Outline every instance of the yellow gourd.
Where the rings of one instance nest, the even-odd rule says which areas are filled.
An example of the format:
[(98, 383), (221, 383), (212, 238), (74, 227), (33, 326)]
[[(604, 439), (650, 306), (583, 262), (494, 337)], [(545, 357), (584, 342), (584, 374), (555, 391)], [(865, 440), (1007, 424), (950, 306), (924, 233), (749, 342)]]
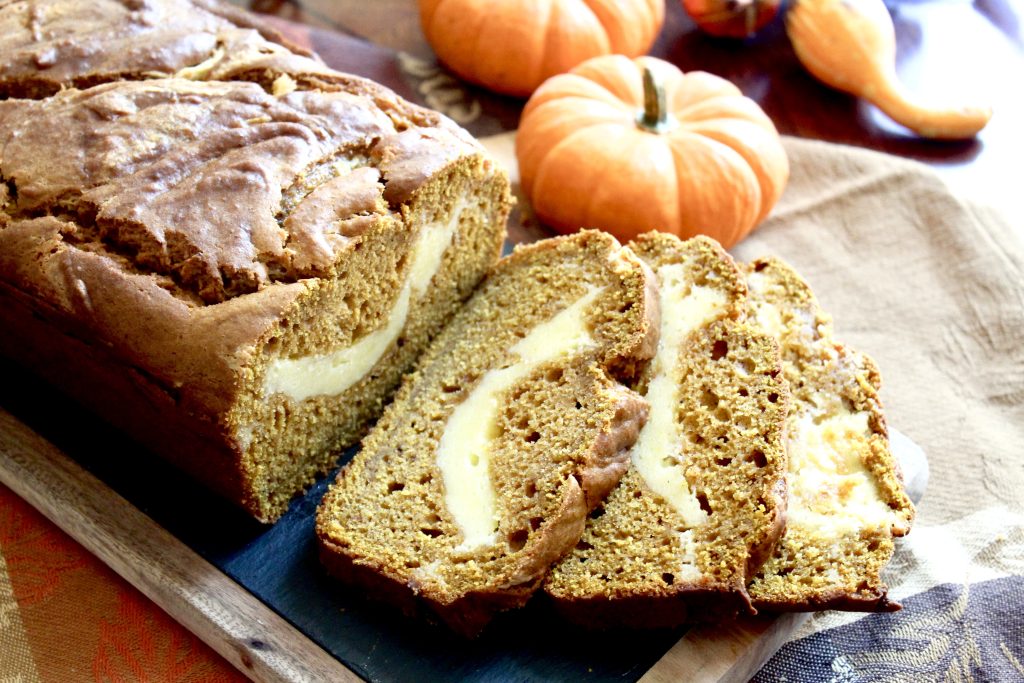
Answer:
[(992, 114), (991, 108), (983, 106), (929, 106), (913, 100), (897, 77), (895, 69), (896, 41), (892, 20), (882, 0), (795, 0), (786, 16), (786, 29), (797, 56), (810, 73), (827, 85), (863, 98), (876, 106), (895, 121), (925, 137), (951, 139), (973, 137), (986, 125)]

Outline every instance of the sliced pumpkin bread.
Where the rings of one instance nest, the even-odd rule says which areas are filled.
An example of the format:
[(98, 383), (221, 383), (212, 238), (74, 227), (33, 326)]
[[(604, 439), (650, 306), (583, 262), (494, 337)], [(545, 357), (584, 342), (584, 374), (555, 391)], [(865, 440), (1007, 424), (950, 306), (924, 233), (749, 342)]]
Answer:
[(758, 609), (777, 611), (804, 611), (826, 609), (889, 611), (900, 607), (887, 599), (887, 588), (879, 574), (894, 553), (893, 537), (908, 533), (915, 511), (904, 490), (900, 471), (889, 449), (887, 427), (878, 396), (881, 378), (873, 360), (835, 341), (830, 317), (820, 307), (808, 284), (789, 266), (776, 259), (761, 259), (745, 267), (750, 292), (749, 305), (760, 325), (780, 339), (784, 373), (791, 387), (793, 402), (787, 425), (789, 460), (788, 485), (789, 495), (787, 528), (774, 554), (755, 577), (748, 590)]
[(657, 297), (650, 272), (633, 253), (604, 233), (585, 232), (521, 247), (499, 263), (460, 312), (432, 344), (355, 457), (339, 474), (318, 510), (317, 529), (322, 559), (329, 572), (409, 611), (434, 615), (462, 634), (476, 635), (497, 611), (523, 605), (540, 584), (549, 567), (578, 542), (589, 511), (599, 504), (627, 469), (628, 452), (648, 414), (645, 401), (616, 380), (633, 378), (654, 352), (658, 330)]
[(746, 285), (734, 262), (715, 241), (701, 236), (684, 242), (672, 236), (649, 232), (630, 245), (656, 274), (660, 289), (661, 331), (657, 352), (638, 385), (650, 405), (650, 416), (630, 454), (630, 469), (604, 504), (590, 517), (580, 544), (551, 571), (544, 588), (566, 618), (590, 626), (664, 627), (688, 621), (720, 618), (751, 610), (746, 584), (771, 552), (784, 524), (786, 462), (783, 431), (788, 400), (777, 344), (769, 335), (743, 323)]

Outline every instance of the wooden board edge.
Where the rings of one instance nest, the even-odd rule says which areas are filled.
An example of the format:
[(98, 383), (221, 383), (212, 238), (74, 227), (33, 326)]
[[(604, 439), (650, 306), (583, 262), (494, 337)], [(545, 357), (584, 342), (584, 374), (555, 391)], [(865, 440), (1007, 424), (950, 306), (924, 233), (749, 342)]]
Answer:
[(696, 627), (690, 630), (640, 679), (640, 683), (676, 683), (680, 681), (704, 681), (718, 683), (748, 682), (811, 614), (793, 613), (775, 617), (756, 617), (742, 618), (728, 624)]
[(0, 407), (0, 480), (252, 680), (269, 683), (283, 681), (359, 681), (363, 680), (258, 599), (5, 410)]

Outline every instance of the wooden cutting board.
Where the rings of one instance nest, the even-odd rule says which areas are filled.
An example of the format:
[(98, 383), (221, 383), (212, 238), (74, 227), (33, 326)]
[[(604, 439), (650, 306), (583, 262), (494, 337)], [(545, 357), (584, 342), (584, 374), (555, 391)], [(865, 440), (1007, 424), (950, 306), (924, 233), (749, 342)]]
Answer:
[[(201, 488), (15, 367), (0, 367), (5, 380), (0, 393), (0, 419), (0, 480), (250, 677), (257, 681), (372, 680), (543, 680), (744, 681), (750, 678), (801, 624), (806, 615), (788, 615), (775, 619), (746, 619), (721, 627), (633, 634), (591, 634), (563, 625), (535, 601), (527, 609), (501, 616), (479, 641), (467, 643), (438, 628), (409, 621), (337, 586), (318, 567), (312, 533), (313, 514), (327, 482), (318, 484), (273, 527), (260, 526)], [(919, 496), (928, 474), (923, 452), (908, 440), (894, 433), (893, 446), (907, 473), (908, 488)]]

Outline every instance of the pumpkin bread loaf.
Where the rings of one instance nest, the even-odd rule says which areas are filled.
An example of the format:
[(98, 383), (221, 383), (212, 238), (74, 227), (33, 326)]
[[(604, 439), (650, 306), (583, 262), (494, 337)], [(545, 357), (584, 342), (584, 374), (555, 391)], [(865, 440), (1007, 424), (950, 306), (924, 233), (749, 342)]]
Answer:
[[(266, 82), (198, 81), (179, 77), (108, 82), (85, 90), (65, 89), (43, 99), (0, 101), (0, 319), (15, 335), (2, 335), (0, 351), (28, 365), (265, 522), (280, 516), (291, 497), (332, 466), (339, 450), (359, 439), (420, 352), (499, 256), (510, 201), (508, 179), (467, 134), (439, 115), (426, 112), (365, 81), (341, 75), (325, 89), (312, 82), (281, 88), (268, 70)], [(6, 4), (0, 13), (22, 11)]]
[(631, 465), (623, 480), (588, 522), (583, 537), (572, 552), (552, 570), (544, 589), (567, 618), (588, 626), (664, 627), (695, 620), (718, 619), (751, 610), (745, 585), (771, 553), (784, 524), (786, 462), (783, 431), (788, 400), (776, 342), (757, 328), (743, 323), (746, 284), (733, 261), (715, 241), (701, 236), (684, 242), (665, 234), (648, 232), (630, 245), (657, 275), (660, 290), (661, 334), (656, 356), (642, 376), (638, 387), (650, 404), (650, 416), (630, 454)]
[(501, 261), (430, 347), (351, 462), (341, 472), (320, 505), (317, 524), (322, 559), (329, 571), (410, 612), (434, 615), (462, 634), (475, 635), (497, 611), (521, 606), (539, 586), (550, 565), (577, 543), (588, 514), (618, 481), (627, 467), (627, 453), (647, 415), (646, 402), (615, 380), (634, 377), (654, 351), (658, 329), (657, 298), (650, 272), (631, 251), (606, 234), (589, 231), (521, 247)]
[(886, 598), (887, 589), (879, 574), (894, 553), (893, 537), (908, 533), (915, 511), (903, 488), (901, 474), (889, 448), (887, 430), (878, 395), (880, 376), (871, 359), (834, 341), (831, 320), (820, 308), (808, 285), (787, 265), (771, 258), (752, 262), (745, 270), (750, 291), (749, 306), (760, 325), (780, 339), (784, 374), (790, 385), (793, 399), (787, 425), (789, 459), (787, 528), (774, 554), (755, 577), (748, 590), (758, 609), (777, 611), (833, 609), (888, 611), (900, 607)]

